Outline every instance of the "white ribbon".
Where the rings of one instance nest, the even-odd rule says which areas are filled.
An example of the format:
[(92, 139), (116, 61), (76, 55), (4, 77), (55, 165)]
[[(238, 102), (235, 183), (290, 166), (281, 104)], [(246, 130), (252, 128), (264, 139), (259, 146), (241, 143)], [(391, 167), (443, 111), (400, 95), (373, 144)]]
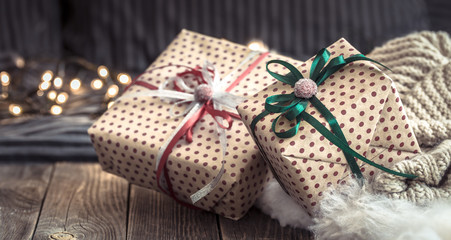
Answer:
[[(171, 134), (160, 148), (157, 156), (156, 165), (156, 169), (158, 169), (162, 156), (171, 141), (180, 130), (203, 105), (204, 103), (196, 101), (194, 95), (195, 89), (188, 86), (181, 77), (175, 76), (162, 83), (157, 90), (146, 89), (135, 93), (120, 97), (120, 100), (127, 98), (145, 96), (158, 97), (169, 100), (178, 100), (178, 102), (174, 103), (170, 111), (171, 117), (185, 116), (176, 129)], [(256, 51), (252, 51), (244, 58), (236, 68), (222, 79), (218, 71), (213, 64), (206, 60), (200, 70), (204, 79), (213, 92), (212, 96), (213, 106), (214, 109), (220, 111), (224, 108), (236, 110), (236, 106), (245, 100), (243, 97), (237, 96), (225, 91), (227, 82), (231, 79), (238, 69), (248, 62), (261, 52)], [(217, 117), (216, 131), (217, 131), (222, 149), (222, 154), (221, 169), (211, 182), (206, 185), (195, 193), (190, 196), (191, 200), (193, 204), (204, 197), (216, 187), (225, 171), (225, 154), (227, 150), (227, 142), (225, 130), (219, 126), (218, 122), (223, 122), (224, 119)], [(186, 102), (191, 102), (189, 106), (180, 114), (174, 114), (174, 108)], [(165, 89), (172, 83), (176, 83), (178, 87), (184, 90), (185, 92), (170, 90)], [(157, 181), (164, 182), (164, 172)]]

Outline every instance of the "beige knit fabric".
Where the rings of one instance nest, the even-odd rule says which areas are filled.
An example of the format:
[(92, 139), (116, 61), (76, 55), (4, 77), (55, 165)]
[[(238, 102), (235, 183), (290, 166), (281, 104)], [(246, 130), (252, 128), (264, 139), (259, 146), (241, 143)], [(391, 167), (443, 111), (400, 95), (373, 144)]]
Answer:
[(393, 72), (387, 72), (395, 82), (406, 110), (415, 134), (421, 146), (426, 147), (431, 147), (440, 142), (451, 137), (451, 66), (450, 62), (451, 56), (451, 40), (448, 34), (444, 32), (423, 32), (411, 34), (405, 37), (395, 39), (388, 42), (382, 46), (373, 50), (368, 56), (387, 65)]
[[(443, 32), (420, 32), (392, 40), (372, 51), (368, 56), (383, 63), (391, 68), (392, 72), (387, 72), (393, 79), (399, 91), (411, 125), (417, 138), (425, 153), (419, 154), (411, 160), (398, 163), (394, 168), (398, 171), (412, 173), (418, 176), (414, 181), (408, 180), (389, 174), (384, 173), (378, 176), (374, 183), (375, 189), (393, 198), (407, 199), (420, 204), (425, 204), (433, 199), (442, 198), (451, 198), (451, 175), (449, 170), (451, 163), (451, 139), (451, 127), (451, 40), (448, 34)], [(431, 147), (435, 147), (431, 151), (427, 152)]]
[(403, 178), (389, 174), (383, 174), (379, 175), (374, 183), (375, 190), (385, 194), (392, 198), (405, 199), (422, 205), (428, 203), (432, 200), (451, 197), (451, 173), (450, 175), (449, 170), (451, 159), (451, 140), (446, 140), (433, 150), (427, 153), (421, 154), (410, 161), (403, 161), (395, 165), (394, 170), (407, 173), (415, 174), (418, 178), (413, 181), (407, 181)]

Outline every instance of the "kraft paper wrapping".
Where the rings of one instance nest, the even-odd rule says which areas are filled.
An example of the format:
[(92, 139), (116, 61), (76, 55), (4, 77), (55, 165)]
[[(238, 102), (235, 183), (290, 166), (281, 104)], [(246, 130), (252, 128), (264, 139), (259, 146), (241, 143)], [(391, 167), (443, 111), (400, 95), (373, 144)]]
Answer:
[[(99, 158), (99, 162), (104, 170), (127, 179), (131, 183), (148, 188), (159, 190), (157, 186), (155, 161), (160, 147), (181, 121), (183, 117), (174, 118), (168, 113), (173, 103), (156, 97), (133, 97), (128, 99), (120, 100), (104, 113), (88, 131)], [(271, 178), (271, 174), (246, 128), (240, 120), (234, 120), (232, 128), (226, 131), (228, 144), (226, 156), (225, 172), (216, 188), (209, 194), (194, 205), (199, 208), (211, 211), (232, 219), (239, 219), (247, 212), (261, 192), (266, 182)], [(167, 162), (168, 173), (177, 199), (191, 204), (189, 196), (210, 182), (221, 168), (222, 152), (213, 117), (207, 115), (193, 128), (193, 142), (188, 144), (183, 137), (172, 150)], [(157, 86), (177, 73), (186, 70), (182, 68), (166, 68), (149, 73), (150, 69), (170, 64), (178, 64), (193, 67), (202, 66), (205, 60), (211, 61), (222, 77), (234, 70), (251, 51), (245, 46), (183, 30), (169, 46), (143, 74), (137, 79)], [(274, 81), (266, 74), (265, 65), (268, 59), (278, 58), (297, 65), (302, 63), (276, 54), (269, 54), (230, 92), (236, 95), (246, 97), (255, 93), (263, 86), (267, 86)], [(242, 67), (238, 71), (230, 80), (230, 83), (260, 56), (257, 55)], [(124, 95), (131, 95), (142, 90), (142, 86), (132, 85)], [(189, 104), (188, 103), (175, 110), (182, 112)]]
[[(379, 68), (367, 61), (357, 61), (346, 66), (331, 76), (319, 86), (317, 96), (336, 118), (341, 127), (350, 147), (367, 158), (386, 167), (390, 167), (397, 162), (411, 157), (421, 151), (410, 126), (407, 122), (407, 117), (398, 93), (390, 77), (381, 72)], [(328, 186), (338, 184), (350, 176), (351, 171), (341, 150), (330, 142), (309, 124), (303, 120), (296, 136), (284, 139), (277, 137), (271, 129), (271, 123), (278, 116), (274, 114), (267, 116), (258, 123), (255, 130), (257, 139), (281, 183), (291, 197), (307, 210), (311, 215), (320, 200), (323, 192)], [(238, 106), (238, 110), (244, 122), (248, 128), (255, 117), (264, 111), (265, 99), (273, 95), (294, 92), (290, 85), (277, 81), (256, 94)], [(343, 38), (328, 47), (331, 54), (331, 59), (339, 55), (346, 57), (360, 53)], [(365, 164), (361, 161), (357, 160), (365, 178), (370, 179), (381, 171)], [(325, 126), (330, 129), (326, 121), (310, 103), (306, 111), (320, 121)], [(304, 76), (308, 76), (313, 59), (296, 66)], [(294, 124), (283, 118), (276, 128), (277, 131), (290, 129)], [(286, 74), (288, 70), (282, 70), (278, 74)]]

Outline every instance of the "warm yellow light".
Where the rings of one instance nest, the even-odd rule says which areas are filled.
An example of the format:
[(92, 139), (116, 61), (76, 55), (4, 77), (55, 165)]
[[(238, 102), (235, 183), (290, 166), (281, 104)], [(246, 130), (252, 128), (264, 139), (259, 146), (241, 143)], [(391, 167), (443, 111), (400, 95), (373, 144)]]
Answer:
[(56, 96), (57, 98), (57, 92), (53, 90), (51, 91), (49, 91), (47, 95), (48, 99), (53, 100), (51, 101), (55, 100)]
[(61, 93), (57, 96), (56, 101), (58, 104), (62, 104), (66, 102), (67, 101), (69, 96), (68, 95), (66, 92), (63, 92)]
[(131, 78), (128, 74), (122, 73), (121, 73), (117, 76), (117, 80), (122, 84), (127, 85), (131, 83)]
[(63, 83), (63, 82), (62, 78), (58, 77), (56, 77), (53, 81), (53, 83), (56, 89), (60, 89), (62, 87)]
[(40, 97), (44, 95), (44, 91), (41, 90), (37, 90), (36, 94)]
[(98, 75), (102, 77), (102, 78), (106, 78), (107, 77), (109, 73), (108, 74), (108, 69), (106, 67), (102, 65), (103, 66), (99, 66), (97, 70), (98, 70)]
[(70, 85), (71, 89), (74, 91), (79, 90), (81, 86), (81, 82), (80, 79), (76, 78), (75, 78), (71, 80)]
[(53, 105), (50, 109), (50, 113), (53, 115), (60, 115), (62, 112), (62, 107), (58, 105)]
[(103, 87), (103, 83), (102, 80), (98, 79), (95, 79), (91, 81), (91, 88), (95, 90), (98, 90), (102, 88)]
[(19, 68), (23, 68), (25, 65), (25, 60), (21, 57), (17, 57), (15, 60), (16, 67)]
[(3, 71), (0, 74), (0, 79), (2, 86), (8, 86), (10, 83), (10, 77), (8, 73)]
[(48, 70), (44, 72), (42, 76), (42, 80), (46, 82), (48, 82), (52, 79), (53, 75), (53, 72), (49, 70)]
[(263, 52), (264, 51), (268, 51), (267, 47), (265, 45), (262, 41), (256, 40), (251, 41), (248, 45), (248, 48), (252, 50), (253, 51), (259, 51)]
[(114, 104), (114, 101), (110, 101), (107, 106), (108, 109), (112, 107), (111, 106), (115, 105)]
[(43, 82), (39, 85), (39, 89), (43, 91), (47, 90), (47, 88), (48, 90), (50, 86), (49, 82), (45, 81)]
[(10, 104), (9, 107), (9, 111), (12, 115), (16, 116), (21, 115), (22, 111), (22, 107), (20, 105), (16, 104)]
[(113, 85), (109, 87), (107, 91), (107, 96), (111, 98), (115, 97), (118, 93), (119, 91), (119, 87), (117, 85)]

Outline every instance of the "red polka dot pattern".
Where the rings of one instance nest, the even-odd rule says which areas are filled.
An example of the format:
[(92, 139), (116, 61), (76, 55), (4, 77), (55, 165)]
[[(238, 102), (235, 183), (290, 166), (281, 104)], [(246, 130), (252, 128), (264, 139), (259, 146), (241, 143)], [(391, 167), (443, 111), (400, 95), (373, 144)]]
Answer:
[[(406, 158), (410, 158), (420, 150), (411, 128), (407, 125), (407, 119), (397, 92), (390, 78), (369, 62), (355, 62), (348, 65), (329, 77), (324, 83), (319, 86), (317, 96), (332, 113), (336, 118), (346, 137), (351, 148), (373, 161), (388, 167)], [(263, 150), (285, 188), (294, 199), (311, 214), (325, 189), (330, 185), (336, 185), (350, 176), (350, 171), (342, 151), (330, 142), (305, 121), (301, 123), (298, 134), (290, 139), (278, 139), (271, 129), (271, 125), (277, 115), (269, 115), (258, 123), (256, 129), (257, 141), (262, 145)], [(237, 108), (248, 128), (254, 118), (264, 110), (264, 99), (268, 96), (277, 94), (293, 92), (292, 86), (277, 82), (260, 91)], [(334, 58), (339, 55), (346, 57), (359, 53), (349, 43), (341, 39), (328, 48)], [(325, 126), (330, 129), (328, 123), (310, 103), (306, 111), (320, 121)], [(293, 127), (294, 123), (282, 118), (276, 126), (276, 131), (285, 131)], [(357, 160), (362, 169), (365, 177), (371, 177), (378, 173), (376, 168), (363, 165), (361, 160)], [(308, 76), (313, 57), (299, 68), (304, 77)], [(287, 73), (283, 71), (278, 74)]]
[[(158, 190), (156, 176), (155, 163), (159, 148), (179, 124), (183, 118), (171, 118), (169, 112), (172, 104), (157, 97), (137, 97), (119, 100), (88, 130), (102, 166), (104, 170), (123, 177), (134, 184)], [(252, 205), (261, 192), (265, 184), (272, 176), (246, 128), (242, 122), (235, 120), (232, 128), (227, 131), (228, 151), (225, 158), (225, 172), (219, 185), (208, 195), (196, 203), (197, 207), (217, 213), (232, 219), (240, 219)], [(211, 181), (221, 168), (222, 152), (215, 130), (216, 126), (210, 115), (206, 115), (193, 129), (193, 143), (188, 143), (182, 138), (173, 149), (166, 164), (176, 197), (190, 203), (189, 196)], [(157, 86), (170, 77), (186, 69), (175, 67), (149, 72), (151, 68), (172, 64), (179, 64), (193, 67), (202, 65), (206, 59), (213, 63), (223, 77), (233, 70), (249, 53), (248, 48), (224, 40), (220, 40), (184, 30), (170, 45), (139, 79)], [(241, 96), (257, 93), (257, 88), (270, 85), (274, 81), (266, 76), (265, 63), (270, 59), (279, 58), (296, 65), (301, 63), (279, 55), (271, 54), (262, 61), (231, 92)], [(235, 80), (258, 56), (240, 68), (231, 81)], [(124, 94), (129, 95), (142, 91), (143, 87), (133, 86)], [(174, 109), (176, 114), (183, 111), (187, 104)]]

